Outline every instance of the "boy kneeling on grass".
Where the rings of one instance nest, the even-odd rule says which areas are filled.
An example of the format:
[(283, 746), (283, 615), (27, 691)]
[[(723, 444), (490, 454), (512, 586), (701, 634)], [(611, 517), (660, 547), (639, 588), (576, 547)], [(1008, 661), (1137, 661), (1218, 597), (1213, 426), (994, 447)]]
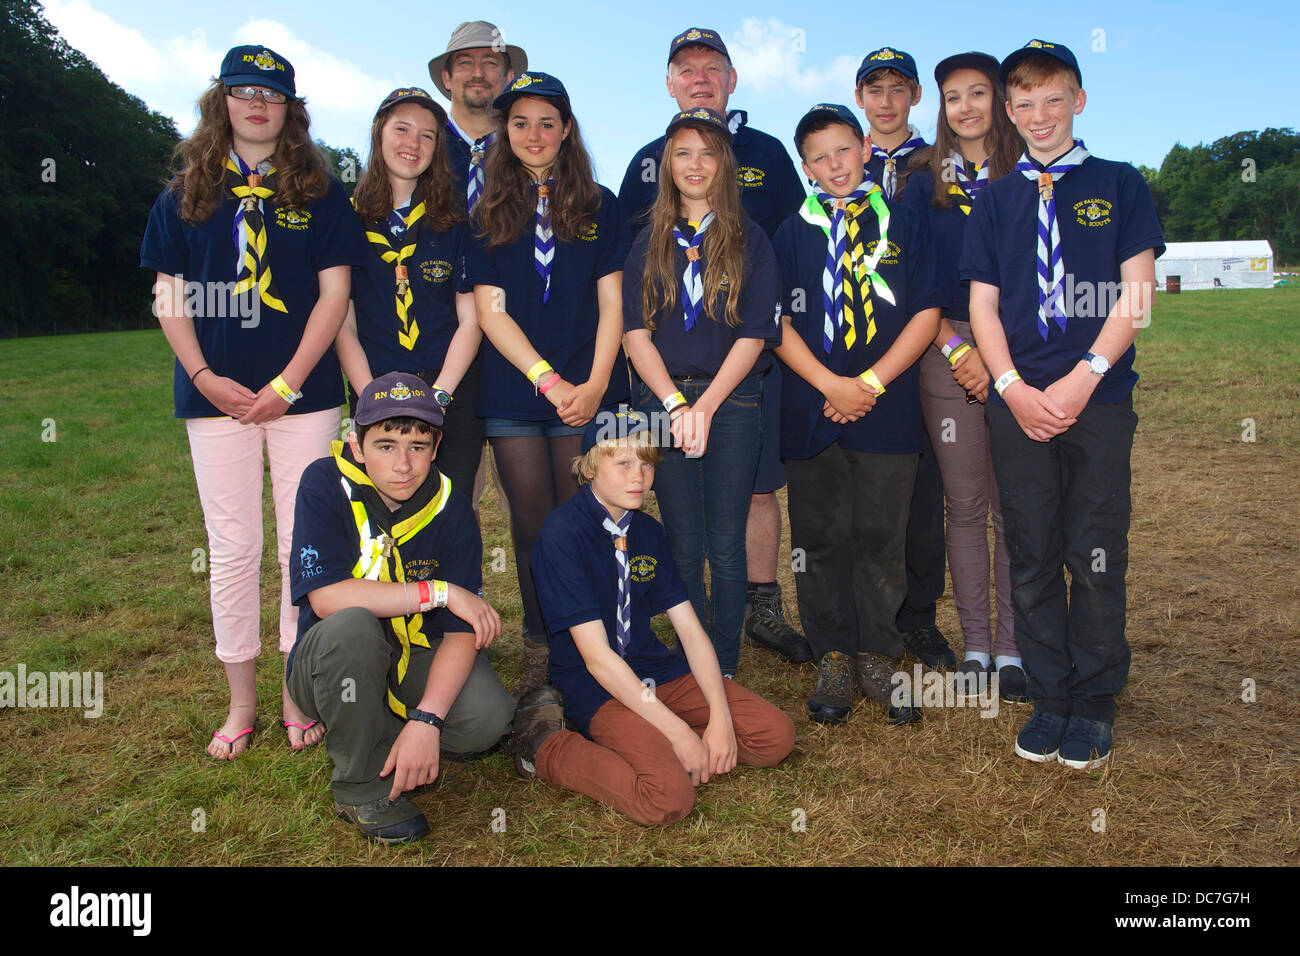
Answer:
[(413, 374), (394, 372), (372, 380), (358, 397), (354, 433), (304, 470), (297, 496), (290, 567), (292, 598), (301, 608), (298, 639), (287, 663), (287, 686), (294, 701), (312, 719), (326, 724), (325, 746), (335, 766), (331, 782), (336, 812), (376, 843), (395, 844), (417, 839), (430, 832), (425, 816), (403, 793), (436, 780), (440, 754), (477, 754), (492, 748), (509, 728), (515, 706), (482, 650), (501, 632), (499, 615), (481, 596), (481, 536), (468, 499), (434, 465), (444, 415), (429, 386)]
[[(574, 468), (582, 488), (549, 516), (532, 550), (531, 565), (550, 639), (550, 683), (520, 699), (513, 740), (517, 770), (608, 804), (640, 825), (667, 825), (687, 816), (694, 804), (694, 788), (740, 763), (763, 768), (778, 765), (792, 751), (796, 734), (790, 717), (732, 680), (724, 680), (712, 645), (695, 613), (673, 562), (664, 527), (640, 511), (660, 458), (646, 415), (623, 407), (598, 413), (587, 427)], [(650, 626), (652, 616), (667, 611), (685, 659), (658, 640)], [(566, 717), (581, 733), (563, 729)]]

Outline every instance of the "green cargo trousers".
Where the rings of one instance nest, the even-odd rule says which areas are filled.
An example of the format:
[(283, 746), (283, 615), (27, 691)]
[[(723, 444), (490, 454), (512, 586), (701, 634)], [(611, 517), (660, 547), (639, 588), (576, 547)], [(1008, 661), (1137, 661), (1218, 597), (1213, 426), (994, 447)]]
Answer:
[[(428, 671), (442, 638), (431, 639), (429, 649), (412, 645), (408, 671), (400, 687), (396, 682), (394, 649), (376, 616), (362, 608), (347, 608), (317, 623), (300, 639), (287, 682), (290, 696), (309, 718), (321, 721), (328, 730), (323, 740), (334, 767), (330, 785), (337, 802), (354, 806), (388, 796), (393, 776), (379, 777), (391, 748), (404, 724), (386, 704), (389, 686), (407, 707), (417, 706), (426, 686)], [(510, 729), (516, 702), (503, 687), (485, 653), (479, 654), (461, 691), (446, 717), (440, 738), (443, 755), (468, 755), (489, 749)]]

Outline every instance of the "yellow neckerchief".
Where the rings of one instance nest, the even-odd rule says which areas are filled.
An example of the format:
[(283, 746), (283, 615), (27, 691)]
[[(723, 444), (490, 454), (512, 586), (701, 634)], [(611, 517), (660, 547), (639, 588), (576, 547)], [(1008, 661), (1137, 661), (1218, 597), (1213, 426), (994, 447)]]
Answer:
[(276, 171), (272, 166), (264, 176), (254, 171), (245, 175), (233, 158), (227, 157), (225, 164), (226, 174), (225, 185), (241, 203), (236, 213), (235, 227), (240, 230), (239, 252), (235, 292), (239, 294), (257, 289), (262, 302), (272, 309), (287, 314), (287, 307), (278, 296), (268, 260), (268, 238), (261, 202), (274, 196)]
[[(851, 348), (856, 340), (856, 332), (852, 324), (848, 278), (850, 270), (859, 282), (859, 300), (862, 304), (866, 327), (865, 345), (871, 342), (876, 332), (872, 292), (891, 304), (896, 304), (891, 289), (875, 269), (888, 250), (888, 229), (890, 213), (879, 186), (872, 182), (865, 198), (866, 202), (852, 205), (846, 211), (845, 223), (847, 239), (845, 254), (845, 303), (847, 327), (844, 335), (846, 348)], [(801, 218), (822, 230), (830, 239), (831, 223), (829, 215), (816, 195), (808, 196), (799, 211)], [(858, 215), (869, 206), (877, 218), (880, 232), (870, 259), (866, 257)]]
[(408, 350), (412, 350), (419, 335), (417, 323), (409, 313), (413, 300), (407, 268), (403, 263), (415, 252), (419, 231), (411, 231), (413, 226), (425, 215), (426, 207), (422, 201), (403, 218), (408, 231), (403, 234), (410, 238), (410, 242), (394, 250), (386, 230), (366, 230), (366, 238), (378, 248), (382, 259), (394, 265), (396, 282), (395, 295), (397, 317), (401, 326), (398, 332), (399, 345)]
[[(378, 490), (363, 469), (343, 455), (345, 444), (341, 441), (333, 441), (330, 449), (341, 476), (341, 485), (350, 503), (359, 538), (359, 557), (352, 571), (353, 578), (389, 582), (405, 582), (404, 566), (399, 549), (423, 529), (442, 511), (450, 497), (451, 480), (439, 473), (440, 485), (429, 501), (412, 514), (395, 523), (386, 531), (382, 527), (389, 515), (375, 515), (373, 520), (364, 498), (377, 498)], [(393, 634), (402, 649), (396, 670), (399, 686), (404, 679), (409, 666), (412, 645), (430, 647), (427, 635), (423, 634), (423, 614), (417, 613), (380, 620)], [(405, 718), (407, 708), (389, 689), (388, 706), (399, 716)], [(361, 489), (373, 489), (372, 496)]]

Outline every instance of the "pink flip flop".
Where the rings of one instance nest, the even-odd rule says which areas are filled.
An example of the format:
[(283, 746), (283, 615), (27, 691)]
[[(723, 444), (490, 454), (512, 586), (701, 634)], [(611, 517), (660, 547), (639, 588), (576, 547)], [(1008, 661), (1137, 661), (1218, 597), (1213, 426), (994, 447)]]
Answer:
[[(305, 732), (317, 725), (320, 721), (314, 720), (304, 723), (282, 719), (281, 724), (286, 730), (286, 738), (288, 728), (293, 727), (303, 731), (305, 741)], [(294, 749), (290, 744), (290, 749), (296, 753), (300, 753), (320, 743), (319, 739), (310, 744), (305, 744), (301, 749)]]
[(213, 757), (213, 759), (220, 760), (226, 760), (233, 759), (237, 756), (234, 751), (234, 744), (243, 737), (251, 735), (255, 728), (251, 726), (231, 737), (227, 737), (218, 730), (213, 732), (213, 737), (230, 746), (230, 752), (231, 756), (227, 758)]

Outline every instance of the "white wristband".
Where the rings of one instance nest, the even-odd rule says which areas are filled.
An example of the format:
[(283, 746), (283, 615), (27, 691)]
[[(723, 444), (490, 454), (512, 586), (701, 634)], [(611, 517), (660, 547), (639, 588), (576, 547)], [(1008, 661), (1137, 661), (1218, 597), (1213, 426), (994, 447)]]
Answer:
[(995, 382), (994, 386), (997, 393), (1001, 396), (1006, 388), (1014, 382), (1022, 380), (1017, 370), (1014, 367), (1003, 373)]

